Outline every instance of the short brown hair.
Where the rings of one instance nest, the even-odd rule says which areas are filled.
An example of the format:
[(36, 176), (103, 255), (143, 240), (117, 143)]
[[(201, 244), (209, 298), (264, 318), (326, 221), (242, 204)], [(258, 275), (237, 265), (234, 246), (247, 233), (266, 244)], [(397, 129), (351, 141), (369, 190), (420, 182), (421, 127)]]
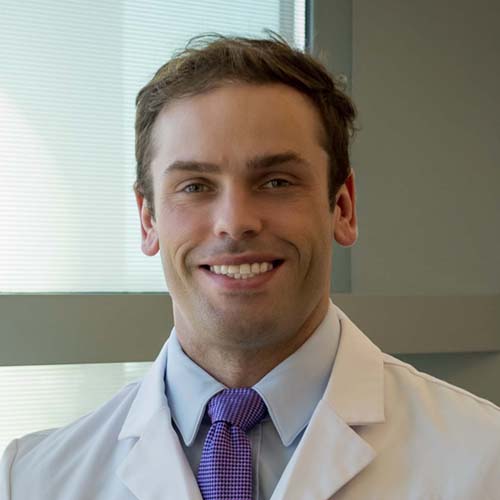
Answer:
[(238, 82), (257, 84), (281, 83), (294, 88), (309, 97), (321, 115), (324, 131), (322, 145), (329, 156), (329, 193), (330, 209), (334, 209), (336, 192), (343, 185), (350, 173), (349, 148), (350, 140), (353, 135), (356, 113), (353, 103), (322, 64), (310, 55), (292, 47), (277, 34), (272, 33), (269, 39), (255, 39), (240, 37), (228, 37), (216, 34), (204, 35), (191, 39), (187, 46), (159, 69), (150, 82), (141, 89), (136, 98), (136, 120), (135, 124), (136, 144), (137, 177), (134, 187), (144, 198), (154, 216), (153, 188), (150, 170), (152, 155), (152, 133), (155, 121), (160, 111), (174, 100), (203, 93), (227, 83)]

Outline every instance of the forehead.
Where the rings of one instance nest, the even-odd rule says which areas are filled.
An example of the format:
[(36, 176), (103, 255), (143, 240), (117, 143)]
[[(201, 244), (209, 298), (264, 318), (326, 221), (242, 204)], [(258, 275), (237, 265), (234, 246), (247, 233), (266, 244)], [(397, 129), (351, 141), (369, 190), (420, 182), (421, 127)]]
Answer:
[(291, 87), (280, 84), (257, 85), (237, 83), (225, 85), (202, 94), (180, 99), (169, 104), (160, 113), (153, 128), (153, 163), (180, 159), (210, 161), (221, 163), (230, 160), (244, 160), (245, 156), (283, 151), (295, 151), (305, 157), (316, 154), (321, 147), (322, 126), (319, 113), (309, 98)]

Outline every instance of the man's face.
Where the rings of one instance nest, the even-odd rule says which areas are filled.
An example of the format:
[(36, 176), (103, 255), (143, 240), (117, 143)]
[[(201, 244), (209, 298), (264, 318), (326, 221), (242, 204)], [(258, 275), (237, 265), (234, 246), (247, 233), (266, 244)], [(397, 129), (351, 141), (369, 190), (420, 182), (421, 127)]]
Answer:
[(150, 256), (160, 252), (168, 288), (173, 300), (176, 329), (180, 339), (184, 336), (196, 337), (197, 341), (228, 347), (253, 349), (286, 343), (315, 315), (326, 312), (330, 285), (332, 240), (340, 210), (330, 211), (328, 197), (328, 155), (320, 145), (321, 127), (319, 114), (305, 96), (291, 88), (280, 84), (266, 85), (230, 84), (203, 94), (175, 101), (160, 113), (154, 126), (152, 171), (155, 217), (151, 217), (142, 199), (138, 197), (143, 233), (143, 251)]

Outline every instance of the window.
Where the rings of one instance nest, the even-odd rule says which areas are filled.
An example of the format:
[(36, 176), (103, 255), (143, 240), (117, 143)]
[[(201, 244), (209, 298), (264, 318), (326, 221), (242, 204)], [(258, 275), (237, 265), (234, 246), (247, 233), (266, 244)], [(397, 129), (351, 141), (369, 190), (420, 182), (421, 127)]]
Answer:
[[(0, 0), (2, 9), (0, 36), (0, 208), (0, 293), (14, 294), (53, 293), (117, 293), (166, 291), (159, 258), (147, 258), (140, 252), (140, 228), (132, 187), (135, 178), (134, 141), (135, 95), (161, 65), (193, 36), (208, 32), (265, 37), (264, 28), (278, 32), (300, 49), (305, 46), (305, 0), (185, 0), (181, 1), (121, 0), (77, 2)], [(140, 377), (150, 363), (98, 364), (9, 367), (0, 367), (0, 454), (10, 440), (31, 431), (60, 426), (91, 410), (125, 384)], [(0, 335), (0, 347), (16, 334), (3, 328)]]
[(0, 293), (106, 292), (157, 292), (166, 290), (159, 258), (147, 258), (140, 252), (140, 226), (132, 188), (135, 177), (134, 144), (135, 95), (161, 65), (193, 36), (209, 31), (230, 34), (265, 36), (265, 28), (281, 33), (294, 45), (303, 48), (305, 43), (305, 0), (222, 0), (207, 2), (199, 0), (170, 1), (136, 0), (76, 2), (2, 0), (2, 28), (0, 32), (0, 52), (2, 63), (0, 78), (0, 232)]

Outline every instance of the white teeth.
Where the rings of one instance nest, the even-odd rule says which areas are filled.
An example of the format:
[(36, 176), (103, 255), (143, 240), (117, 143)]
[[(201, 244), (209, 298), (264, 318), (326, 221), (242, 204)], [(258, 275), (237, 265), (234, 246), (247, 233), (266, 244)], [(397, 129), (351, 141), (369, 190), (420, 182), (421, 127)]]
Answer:
[(251, 278), (258, 274), (270, 271), (273, 267), (272, 263), (268, 262), (263, 262), (261, 263), (245, 263), (241, 265), (218, 265), (210, 266), (210, 271), (216, 274), (222, 274), (230, 277), (236, 279), (246, 279)]
[(241, 264), (239, 272), (242, 274), (250, 274), (251, 270), (251, 268), (250, 264)]

